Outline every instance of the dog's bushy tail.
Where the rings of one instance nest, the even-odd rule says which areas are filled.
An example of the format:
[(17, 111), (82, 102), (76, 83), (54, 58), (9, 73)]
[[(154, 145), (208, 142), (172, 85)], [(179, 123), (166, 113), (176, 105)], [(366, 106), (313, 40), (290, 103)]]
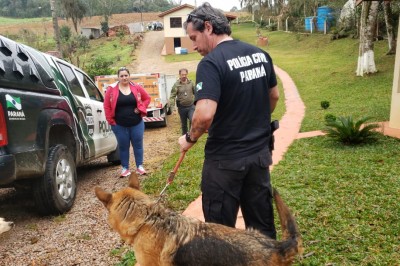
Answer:
[(297, 254), (301, 255), (303, 252), (302, 239), (295, 220), (289, 209), (280, 196), (277, 190), (273, 187), (273, 194), (282, 230), (283, 245), (280, 247), (282, 248), (281, 252), (288, 258), (294, 258)]

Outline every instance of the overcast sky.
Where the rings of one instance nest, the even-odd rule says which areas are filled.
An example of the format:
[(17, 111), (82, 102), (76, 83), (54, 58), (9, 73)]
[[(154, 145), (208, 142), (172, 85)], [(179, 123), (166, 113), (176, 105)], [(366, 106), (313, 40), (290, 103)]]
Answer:
[(183, 4), (189, 4), (195, 6), (195, 1), (197, 6), (201, 5), (204, 2), (208, 2), (212, 5), (210, 6), (221, 9), (224, 11), (230, 11), (232, 7), (236, 6), (239, 10), (240, 8), (240, 4), (239, 0), (207, 0), (209, 1), (201, 0), (183, 0), (182, 3)]

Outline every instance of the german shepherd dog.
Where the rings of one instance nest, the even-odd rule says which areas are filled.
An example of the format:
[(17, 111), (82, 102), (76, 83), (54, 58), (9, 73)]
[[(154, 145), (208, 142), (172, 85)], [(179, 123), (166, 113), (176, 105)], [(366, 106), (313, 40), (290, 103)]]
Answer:
[(276, 190), (274, 190), (274, 197), (283, 233), (283, 241), (278, 241), (270, 238), (255, 230), (241, 230), (214, 223), (205, 223), (194, 218), (186, 217), (164, 207), (139, 190), (139, 180), (133, 172), (129, 180), (129, 187), (114, 193), (109, 193), (96, 186), (95, 193), (98, 198), (105, 206), (109, 212), (108, 219), (109, 225), (120, 234), (121, 238), (132, 246), (138, 263), (142, 266), (170, 266), (174, 265), (193, 266), (228, 265), (232, 266), (251, 265), (270, 266), (291, 265), (297, 255), (302, 253), (302, 241), (294, 218)]

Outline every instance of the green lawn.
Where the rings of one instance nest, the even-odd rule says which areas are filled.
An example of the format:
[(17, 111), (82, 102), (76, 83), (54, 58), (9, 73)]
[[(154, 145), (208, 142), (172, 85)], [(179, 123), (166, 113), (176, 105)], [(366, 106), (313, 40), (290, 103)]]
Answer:
[[(399, 202), (400, 194), (400, 140), (382, 136), (373, 144), (357, 146), (344, 146), (324, 136), (297, 140), (288, 149), (283, 158), (273, 169), (271, 174), (273, 183), (295, 215), (303, 238), (306, 257), (294, 265), (399, 265), (400, 257), (400, 206)], [(269, 46), (265, 48), (271, 55), (275, 63), (292, 77), (306, 106), (306, 114), (301, 131), (319, 130), (324, 128), (324, 116), (329, 113), (338, 116), (351, 116), (358, 118), (367, 115), (374, 117), (374, 121), (385, 121), (389, 119), (391, 93), (394, 63), (394, 56), (386, 56), (387, 43), (381, 40), (375, 44), (375, 59), (379, 72), (373, 75), (362, 77), (355, 76), (358, 53), (358, 40), (352, 39), (330, 40), (329, 36), (319, 35), (304, 35), (280, 32), (263, 32), (269, 39)], [(187, 154), (174, 181), (168, 189), (165, 199), (166, 204), (176, 210), (183, 210), (201, 193), (199, 188), (205, 139), (205, 135)], [(166, 160), (161, 171), (150, 175), (143, 183), (144, 191), (157, 196), (166, 181), (166, 174), (172, 169), (179, 156), (178, 152)], [(255, 44), (256, 40), (255, 28), (250, 24), (233, 25), (233, 37)], [(330, 102), (330, 107), (326, 110), (321, 109), (320, 102), (325, 100)], [(281, 117), (285, 108), (278, 110), (274, 117)]]
[(382, 137), (377, 144), (357, 147), (346, 147), (330, 141), (325, 137), (296, 140), (282, 160), (272, 171), (273, 186), (277, 187), (288, 205), (295, 213), (299, 227), (304, 239), (305, 253), (313, 254), (297, 265), (396, 265), (400, 260), (399, 246), (400, 218), (400, 180), (399, 175), (400, 141), (392, 138)]
[[(355, 76), (358, 54), (358, 40), (352, 39), (344, 39), (331, 41), (329, 35), (313, 34), (302, 34), (279, 32), (263, 32), (263, 35), (269, 37), (269, 46), (265, 48), (273, 58), (274, 63), (290, 74), (296, 85), (306, 106), (305, 118), (302, 124), (301, 131), (321, 130), (324, 126), (324, 116), (329, 113), (338, 116), (346, 116), (351, 115), (356, 118), (364, 116), (372, 116), (374, 121), (385, 121), (389, 120), (394, 61), (394, 55), (385, 55), (388, 46), (387, 41), (380, 41), (375, 43), (375, 60), (379, 73), (369, 76), (359, 77)], [(255, 43), (256, 38), (255, 29), (251, 24), (245, 24), (233, 29), (234, 36), (244, 41)], [(330, 101), (330, 109), (323, 110), (320, 105), (320, 101)]]
[(51, 17), (37, 18), (23, 18), (17, 19), (19, 18), (14, 18), (0, 17), (0, 25), (14, 25), (25, 24), (41, 22), (47, 21), (51, 21), (52, 19)]

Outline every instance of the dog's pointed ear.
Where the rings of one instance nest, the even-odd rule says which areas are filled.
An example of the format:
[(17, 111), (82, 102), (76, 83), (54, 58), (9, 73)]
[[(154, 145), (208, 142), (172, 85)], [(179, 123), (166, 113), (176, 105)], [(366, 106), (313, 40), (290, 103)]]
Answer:
[(130, 187), (135, 189), (140, 190), (140, 183), (138, 177), (136, 173), (132, 173), (129, 178), (128, 185)]
[(106, 206), (110, 202), (112, 198), (112, 194), (107, 192), (102, 189), (98, 187), (95, 188), (95, 193), (98, 199)]

